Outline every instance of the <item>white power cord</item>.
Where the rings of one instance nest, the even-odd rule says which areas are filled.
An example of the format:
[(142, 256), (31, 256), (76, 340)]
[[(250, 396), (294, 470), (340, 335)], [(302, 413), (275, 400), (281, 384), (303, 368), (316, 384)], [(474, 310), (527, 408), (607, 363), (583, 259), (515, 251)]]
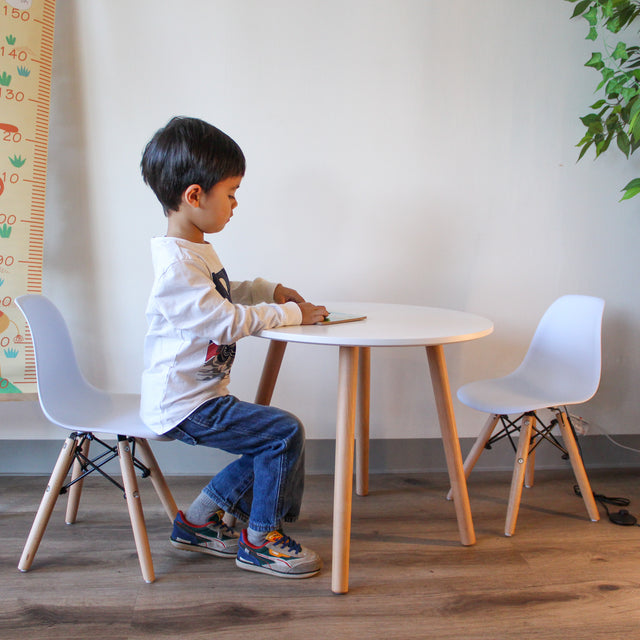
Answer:
[(570, 418), (575, 430), (578, 435), (586, 435), (590, 426), (592, 426), (600, 432), (609, 441), (616, 446), (636, 453), (640, 453), (640, 450), (635, 448), (624, 445), (617, 441), (600, 425), (591, 423), (579, 416), (569, 414)]

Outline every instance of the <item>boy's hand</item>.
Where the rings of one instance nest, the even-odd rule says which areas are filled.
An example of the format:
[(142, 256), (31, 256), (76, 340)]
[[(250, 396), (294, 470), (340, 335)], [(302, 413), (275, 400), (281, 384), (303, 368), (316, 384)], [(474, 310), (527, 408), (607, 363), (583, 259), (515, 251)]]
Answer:
[(317, 306), (311, 303), (305, 302), (298, 303), (298, 304), (302, 313), (302, 324), (314, 324), (323, 321), (328, 314), (326, 307), (322, 306)]
[(286, 287), (279, 283), (274, 290), (274, 301), (279, 304), (283, 304), (291, 301), (297, 303), (302, 313), (302, 324), (314, 324), (323, 321), (328, 314), (327, 309), (323, 306), (319, 306), (306, 302), (302, 296), (296, 291)]
[(279, 304), (283, 304), (290, 301), (295, 302), (299, 304), (305, 302), (304, 298), (296, 291), (292, 289), (286, 287), (279, 283), (274, 290), (274, 301)]

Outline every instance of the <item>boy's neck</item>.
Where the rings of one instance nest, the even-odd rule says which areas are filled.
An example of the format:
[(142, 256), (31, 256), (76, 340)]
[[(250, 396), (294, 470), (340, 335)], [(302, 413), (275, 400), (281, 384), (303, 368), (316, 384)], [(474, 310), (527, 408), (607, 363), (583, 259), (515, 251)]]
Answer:
[(201, 244), (205, 243), (204, 233), (194, 225), (187, 220), (179, 210), (169, 212), (168, 217), (167, 232), (165, 236), (179, 238), (192, 242)]

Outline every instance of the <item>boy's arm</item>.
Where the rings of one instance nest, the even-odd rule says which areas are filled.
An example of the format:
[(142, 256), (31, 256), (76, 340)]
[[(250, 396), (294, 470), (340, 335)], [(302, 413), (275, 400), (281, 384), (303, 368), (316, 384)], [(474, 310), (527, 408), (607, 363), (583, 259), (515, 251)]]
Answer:
[(276, 285), (260, 278), (253, 281), (231, 282), (232, 299), (236, 302), (247, 304), (256, 304), (260, 302), (274, 302), (281, 305), (293, 302), (297, 304), (301, 313), (301, 321), (295, 324), (313, 324), (321, 321), (329, 314), (324, 306), (319, 306), (309, 303), (295, 290), (280, 284)]
[(241, 304), (257, 304), (261, 302), (275, 302), (279, 304), (283, 304), (287, 302), (293, 302), (300, 303), (306, 301), (296, 290), (286, 287), (281, 284), (275, 284), (261, 278), (257, 278), (252, 281), (234, 281), (230, 283), (232, 299)]
[(261, 330), (284, 325), (299, 324), (305, 320), (305, 314), (299, 306), (292, 302), (281, 304), (267, 304), (261, 303), (250, 305), (237, 304), (226, 299), (217, 291), (206, 268), (194, 261), (184, 261), (172, 264), (156, 282), (153, 291), (153, 305), (156, 311), (179, 330), (212, 340), (218, 344), (231, 344), (244, 336), (253, 335)]
[(233, 303), (252, 305), (264, 302), (275, 302), (274, 294), (278, 285), (261, 278), (256, 278), (255, 280), (239, 281), (232, 281), (230, 284)]

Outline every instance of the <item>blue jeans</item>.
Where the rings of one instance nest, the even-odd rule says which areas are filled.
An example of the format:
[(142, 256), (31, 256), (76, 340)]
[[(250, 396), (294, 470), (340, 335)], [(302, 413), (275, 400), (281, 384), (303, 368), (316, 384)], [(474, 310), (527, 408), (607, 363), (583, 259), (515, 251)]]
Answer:
[(203, 491), (219, 506), (229, 513), (245, 521), (256, 531), (270, 531), (281, 527), (283, 521), (294, 522), (299, 515), (304, 485), (304, 447), (305, 437), (303, 425), (294, 415), (274, 407), (258, 405), (241, 401), (230, 394), (210, 400), (198, 408), (177, 426), (164, 435), (192, 445), (201, 445), (217, 448), (240, 456), (213, 477)]

